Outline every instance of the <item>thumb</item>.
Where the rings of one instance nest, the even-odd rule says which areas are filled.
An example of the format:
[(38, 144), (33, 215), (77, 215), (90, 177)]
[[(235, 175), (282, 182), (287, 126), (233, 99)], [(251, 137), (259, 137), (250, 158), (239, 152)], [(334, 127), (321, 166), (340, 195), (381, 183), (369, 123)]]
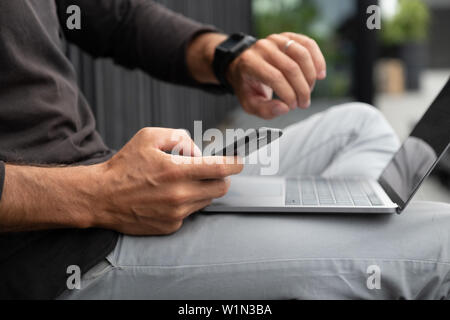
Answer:
[(277, 99), (273, 99), (269, 100), (261, 96), (252, 96), (247, 99), (247, 108), (249, 112), (265, 119), (271, 119), (280, 116), (289, 112), (290, 108), (282, 101)]

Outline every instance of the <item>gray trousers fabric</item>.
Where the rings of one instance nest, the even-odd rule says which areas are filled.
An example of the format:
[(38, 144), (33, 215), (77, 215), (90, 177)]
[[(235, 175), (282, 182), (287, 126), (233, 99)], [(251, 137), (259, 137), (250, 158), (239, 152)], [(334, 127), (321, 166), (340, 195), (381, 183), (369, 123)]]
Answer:
[[(450, 287), (450, 205), (414, 201), (401, 215), (364, 216), (349, 215), (235, 214), (194, 214), (186, 220), (180, 231), (169, 236), (134, 237), (122, 235), (115, 249), (104, 262), (90, 270), (83, 276), (80, 290), (68, 290), (59, 298), (66, 299), (383, 299), (416, 298), (429, 299), (448, 298)], [(280, 175), (320, 175), (329, 177), (342, 175), (378, 177), (399, 146), (398, 140), (389, 125), (377, 110), (366, 105), (354, 103), (335, 107), (288, 128), (280, 141)], [(259, 165), (247, 166), (242, 174), (259, 174)]]

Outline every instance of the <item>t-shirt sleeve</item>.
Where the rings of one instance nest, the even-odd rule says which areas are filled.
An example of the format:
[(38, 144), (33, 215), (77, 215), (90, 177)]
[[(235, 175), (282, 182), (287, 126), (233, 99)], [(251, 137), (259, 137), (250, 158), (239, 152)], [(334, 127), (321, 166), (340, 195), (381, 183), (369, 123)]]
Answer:
[[(162, 80), (180, 84), (208, 88), (215, 90), (220, 86), (204, 85), (199, 84), (190, 76), (186, 61), (186, 50), (189, 43), (195, 36), (207, 32), (214, 32), (218, 30), (213, 26), (203, 24), (176, 13), (161, 5), (149, 0), (100, 0), (96, 1), (88, 0), (59, 0), (58, 5), (58, 14), (62, 28), (68, 41), (75, 44), (95, 57), (110, 57), (118, 64), (131, 69), (139, 68), (151, 75)], [(80, 6), (81, 14), (81, 28), (70, 30), (66, 27), (67, 13), (67, 8), (70, 4)]]

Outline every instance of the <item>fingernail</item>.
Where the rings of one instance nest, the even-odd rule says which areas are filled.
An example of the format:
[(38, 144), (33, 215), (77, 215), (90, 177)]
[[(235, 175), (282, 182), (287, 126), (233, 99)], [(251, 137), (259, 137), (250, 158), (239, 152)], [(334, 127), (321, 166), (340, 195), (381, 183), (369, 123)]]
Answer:
[(307, 102), (303, 104), (303, 108), (305, 108), (305, 109), (310, 107), (311, 103), (311, 100), (308, 100)]
[(287, 110), (284, 106), (278, 105), (273, 108), (272, 113), (277, 116), (282, 115), (288, 112), (290, 110)]
[(322, 70), (324, 71), (319, 72), (318, 76), (321, 80), (322, 79), (326, 77), (326, 70)]

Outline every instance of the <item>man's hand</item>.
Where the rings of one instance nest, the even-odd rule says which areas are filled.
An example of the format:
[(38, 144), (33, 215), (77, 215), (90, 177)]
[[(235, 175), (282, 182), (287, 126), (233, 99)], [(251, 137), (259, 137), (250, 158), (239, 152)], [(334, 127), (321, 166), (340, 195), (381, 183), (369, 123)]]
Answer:
[[(244, 109), (249, 113), (268, 119), (284, 114), (297, 107), (308, 108), (311, 102), (311, 93), (317, 80), (323, 80), (326, 76), (326, 64), (323, 54), (315, 41), (303, 35), (292, 33), (272, 34), (265, 39), (258, 40), (253, 46), (245, 51), (230, 65), (227, 76), (235, 91)], [(271, 99), (274, 91), (280, 99)], [(286, 49), (286, 45), (291, 40), (293, 41)]]
[(98, 226), (116, 230), (127, 234), (146, 235), (166, 234), (174, 232), (180, 228), (184, 219), (191, 214), (209, 205), (214, 198), (222, 197), (227, 193), (229, 186), (228, 176), (239, 173), (243, 167), (235, 158), (231, 159), (234, 164), (225, 164), (227, 159), (216, 157), (214, 161), (207, 161), (212, 159), (202, 158), (202, 161), (192, 161), (188, 164), (182, 164), (171, 157), (176, 157), (163, 151), (171, 151), (176, 146), (181, 147), (182, 155), (193, 156), (201, 156), (194, 143), (184, 131), (159, 128), (145, 128), (138, 132), (134, 138), (117, 154), (109, 161), (104, 164), (103, 178), (104, 188), (99, 197), (101, 206), (95, 211), (102, 213), (98, 220), (100, 222)]
[[(297, 107), (306, 108), (311, 104), (311, 93), (317, 80), (323, 80), (326, 76), (326, 63), (320, 48), (314, 40), (301, 34), (287, 32), (280, 34), (274, 34), (258, 41), (233, 61), (228, 70), (227, 79), (232, 86), (244, 109), (249, 113), (268, 119), (284, 114)], [(218, 83), (212, 69), (212, 64), (216, 47), (228, 37), (226, 35), (214, 33), (205, 33), (195, 38), (187, 49), (187, 63), (192, 76), (198, 81), (204, 83)], [(274, 91), (280, 99), (271, 99)], [(293, 40), (287, 49), (286, 44), (291, 40)]]
[[(235, 158), (213, 157), (198, 157), (199, 161), (174, 161), (174, 157), (187, 160), (194, 156), (201, 156), (200, 152), (188, 135), (182, 130), (155, 128), (145, 128), (138, 132), (128, 144), (107, 162), (89, 166), (45, 168), (41, 167), (7, 165), (6, 170), (4, 191), (0, 204), (0, 232), (10, 232), (62, 228), (84, 228), (97, 227), (116, 230), (125, 234), (142, 235), (156, 235), (173, 233), (181, 227), (184, 218), (210, 204), (213, 199), (225, 195), (229, 187), (228, 175), (239, 173), (243, 167)], [(166, 152), (178, 147), (182, 155), (177, 157)]]

